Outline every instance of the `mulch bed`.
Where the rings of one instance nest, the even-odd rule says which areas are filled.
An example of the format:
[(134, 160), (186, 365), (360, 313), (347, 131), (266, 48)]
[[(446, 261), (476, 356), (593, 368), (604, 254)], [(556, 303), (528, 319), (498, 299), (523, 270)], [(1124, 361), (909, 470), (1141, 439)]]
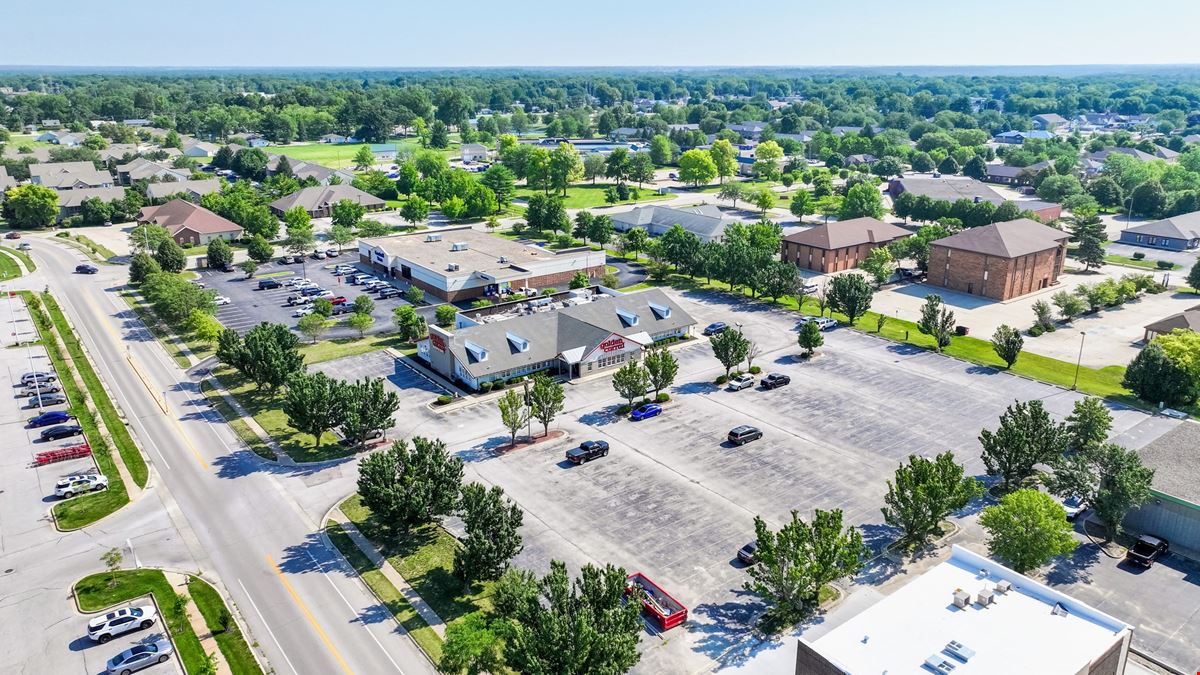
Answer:
[(493, 451), (498, 454), (503, 454), (508, 452), (559, 439), (567, 435), (565, 431), (561, 430), (552, 430), (547, 434), (543, 435), (525, 436), (518, 436), (516, 442), (511, 444), (507, 443), (496, 447)]

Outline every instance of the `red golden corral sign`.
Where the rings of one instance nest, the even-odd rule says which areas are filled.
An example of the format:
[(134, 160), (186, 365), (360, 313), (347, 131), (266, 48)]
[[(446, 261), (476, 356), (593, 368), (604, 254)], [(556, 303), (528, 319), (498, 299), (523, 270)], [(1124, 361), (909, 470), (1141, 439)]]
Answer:
[(602, 342), (599, 346), (600, 350), (606, 353), (614, 352), (625, 348), (625, 342), (623, 338), (613, 338)]
[(429, 335), (430, 341), (434, 348), (441, 352), (445, 352), (445, 345), (444, 338), (439, 335), (430, 333), (432, 334)]

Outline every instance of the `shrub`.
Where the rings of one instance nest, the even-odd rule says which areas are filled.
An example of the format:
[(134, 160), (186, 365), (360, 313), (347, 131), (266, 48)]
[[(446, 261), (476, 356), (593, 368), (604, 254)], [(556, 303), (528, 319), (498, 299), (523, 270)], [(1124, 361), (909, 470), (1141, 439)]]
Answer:
[(444, 405), (450, 403), (453, 399), (453, 397), (449, 395), (440, 395), (436, 400), (436, 405)]
[(664, 392), (660, 392), (655, 399), (657, 403), (663, 403), (669, 401), (670, 397), (668, 393)]
[(480, 383), (479, 390), (482, 393), (486, 393), (491, 391), (493, 387), (493, 383), (489, 381), (487, 382)]
[(720, 385), (724, 385), (729, 381), (729, 377), (728, 377), (723, 374), (717, 377), (714, 384)]
[(957, 325), (955, 328), (955, 334), (958, 336), (966, 336), (969, 332), (969, 328), (965, 326), (961, 325)]
[(617, 415), (622, 416), (628, 415), (632, 410), (631, 406), (625, 404), (621, 404), (618, 408), (616, 412)]
[(1135, 260), (1141, 260), (1145, 258), (1146, 256), (1147, 255), (1143, 252), (1136, 252), (1132, 254), (1132, 258)]
[(763, 371), (762, 370), (760, 366), (752, 366), (748, 369), (750, 374), (755, 374), (755, 375), (759, 374)]
[(61, 238), (70, 238), (70, 233), (65, 231), (58, 231), (55, 236)]
[(1026, 333), (1032, 337), (1036, 337), (1041, 336), (1045, 332), (1045, 328), (1039, 324), (1034, 324)]
[(1146, 292), (1152, 294), (1158, 294), (1164, 292), (1166, 289), (1166, 287), (1160, 284), (1156, 283), (1154, 285), (1150, 286), (1146, 289)]
[(1161, 270), (1169, 270), (1174, 268), (1174, 263), (1169, 261), (1161, 260), (1157, 260), (1156, 263), (1157, 268)]
[(507, 381), (507, 386), (512, 386), (520, 383), (524, 380), (522, 376), (518, 376), (511, 378)]
[(489, 383), (493, 391), (498, 391), (504, 389), (505, 381), (501, 380), (497, 380)]

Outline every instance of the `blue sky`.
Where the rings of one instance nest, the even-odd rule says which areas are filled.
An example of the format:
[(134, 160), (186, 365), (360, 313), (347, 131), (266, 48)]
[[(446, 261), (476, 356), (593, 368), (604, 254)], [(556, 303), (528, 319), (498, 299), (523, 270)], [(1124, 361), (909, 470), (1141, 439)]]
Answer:
[(204, 0), (200, 2), (128, 0), (106, 3), (58, 0), (50, 5), (22, 4), (3, 13), (24, 28), (6, 31), (0, 46), (0, 65), (425, 67), (429, 66), (850, 65), (1200, 63), (1193, 31), (1200, 21), (1200, 3), (1193, 0), (1153, 0), (1141, 3), (1124, 0), (856, 0), (738, 0), (639, 0), (558, 0), (420, 1), (404, 0)]

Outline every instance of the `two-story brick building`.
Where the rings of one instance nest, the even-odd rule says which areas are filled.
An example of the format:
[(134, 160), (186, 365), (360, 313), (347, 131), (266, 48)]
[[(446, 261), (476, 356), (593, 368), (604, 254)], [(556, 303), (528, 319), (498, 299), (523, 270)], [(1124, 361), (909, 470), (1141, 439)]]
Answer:
[(969, 229), (931, 243), (928, 264), (928, 283), (964, 293), (1005, 301), (1056, 284), (1065, 260), (1068, 234), (1029, 219), (1018, 219)]
[(802, 268), (824, 273), (836, 272), (857, 267), (873, 249), (912, 235), (910, 231), (883, 222), (871, 217), (864, 217), (843, 221), (839, 221), (822, 225), (788, 235), (781, 242), (781, 259), (786, 262), (792, 262)]

